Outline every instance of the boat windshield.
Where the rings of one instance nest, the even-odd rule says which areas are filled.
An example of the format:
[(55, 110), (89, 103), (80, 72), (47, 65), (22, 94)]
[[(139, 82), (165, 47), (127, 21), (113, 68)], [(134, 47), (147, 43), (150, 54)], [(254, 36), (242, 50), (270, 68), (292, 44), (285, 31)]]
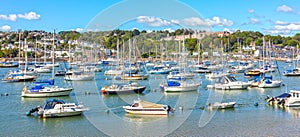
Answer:
[(139, 103), (134, 103), (134, 105), (133, 103), (131, 107), (138, 107), (139, 105)]
[(56, 104), (64, 104), (65, 102), (61, 100), (54, 99), (51, 99), (47, 100), (43, 108), (44, 110), (49, 109), (53, 109), (54, 108)]
[(228, 78), (231, 82), (238, 81), (234, 78), (236, 77), (228, 77)]

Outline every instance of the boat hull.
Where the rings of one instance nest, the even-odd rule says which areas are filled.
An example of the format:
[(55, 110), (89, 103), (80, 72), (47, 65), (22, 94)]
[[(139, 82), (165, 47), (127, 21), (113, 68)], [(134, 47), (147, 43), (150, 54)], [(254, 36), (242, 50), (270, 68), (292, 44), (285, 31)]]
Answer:
[(75, 111), (73, 112), (66, 112), (52, 113), (43, 113), (42, 117), (47, 118), (62, 117), (68, 117), (72, 116), (81, 115), (83, 111)]
[(196, 91), (200, 85), (201, 84), (191, 84), (193, 85), (183, 86), (164, 86), (163, 88), (165, 92), (177, 92), (192, 91)]
[(148, 79), (148, 75), (144, 76), (122, 76), (121, 79), (124, 80), (144, 80)]
[(215, 85), (215, 87), (214, 85), (215, 89), (220, 90), (238, 90), (247, 89), (249, 85)]
[(52, 91), (48, 92), (50, 91), (33, 92), (31, 92), (27, 90), (22, 92), (22, 97), (49, 97), (64, 96), (69, 96), (69, 95), (72, 90), (72, 88), (67, 88), (63, 90)]
[(212, 104), (208, 105), (208, 108), (215, 109), (223, 109), (230, 108), (234, 108), (234, 107), (236, 103), (236, 102), (221, 103), (217, 103), (219, 102), (216, 103), (211, 105)]
[(94, 76), (86, 75), (88, 76), (78, 76), (66, 75), (65, 78), (65, 80), (70, 81), (90, 81), (94, 79)]
[(31, 77), (27, 76), (29, 77), (25, 77), (11, 78), (6, 78), (2, 79), (2, 81), (7, 82), (26, 82), (35, 81), (36, 77), (32, 76), (33, 77), (29, 76)]
[(142, 93), (146, 88), (144, 85), (143, 87), (137, 88), (132, 88), (132, 89), (130, 88), (122, 90), (114, 89), (109, 89), (103, 88), (102, 90), (102, 94), (111, 94), (109, 95), (118, 94), (123, 94), (138, 93)]
[(126, 112), (132, 114), (147, 115), (167, 115), (168, 113), (168, 111), (164, 109), (160, 108), (132, 108), (129, 106), (125, 106), (123, 107)]
[(269, 84), (265, 83), (262, 83), (258, 84), (258, 87), (263, 88), (273, 88), (280, 87), (282, 82), (280, 81), (271, 81), (273, 82)]

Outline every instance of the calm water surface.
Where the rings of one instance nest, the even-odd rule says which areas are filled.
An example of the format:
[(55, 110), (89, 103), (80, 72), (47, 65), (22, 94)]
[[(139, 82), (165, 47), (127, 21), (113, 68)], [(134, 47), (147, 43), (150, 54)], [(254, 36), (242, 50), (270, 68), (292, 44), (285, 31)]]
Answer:
[[(269, 106), (265, 103), (264, 99), (267, 95), (274, 96), (278, 95), (288, 90), (293, 89), (300, 90), (300, 77), (286, 77), (282, 76), (285, 86), (269, 89), (249, 88), (248, 90), (226, 91), (217, 91), (205, 89), (206, 85), (210, 84), (214, 81), (205, 80), (203, 74), (198, 75), (195, 81), (202, 79), (203, 83), (201, 87), (196, 91), (184, 93), (165, 93), (160, 91), (159, 84), (166, 76), (162, 75), (151, 75), (148, 80), (138, 82), (147, 86), (146, 93), (139, 95), (135, 94), (129, 95), (102, 96), (99, 91), (103, 86), (108, 85), (112, 82), (111, 78), (104, 76), (104, 72), (96, 73), (96, 77), (95, 81), (88, 81), (68, 83), (59, 77), (55, 80), (57, 85), (72, 85), (74, 89), (69, 97), (57, 97), (68, 102), (75, 102), (82, 103), (90, 109), (81, 116), (43, 119), (35, 116), (26, 116), (25, 112), (39, 105), (43, 105), (47, 98), (21, 98), (21, 92), (22, 88), (31, 83), (6, 83), (0, 82), (1, 91), (0, 102), (1, 121), (0, 128), (0, 136), (159, 136), (167, 135), (172, 136), (299, 136), (300, 130), (300, 108), (290, 108), (286, 109)], [(138, 97), (152, 102), (165, 103), (175, 107), (176, 111), (168, 116), (139, 116), (126, 114), (121, 106), (132, 103)], [(200, 109), (206, 104), (220, 99), (223, 101), (236, 101), (238, 105), (234, 109), (218, 110), (211, 111)], [(290, 67), (285, 63), (280, 61), (279, 66), (281, 72)], [(1, 79), (9, 69), (1, 69), (0, 73)], [(40, 78), (49, 78), (51, 74), (41, 74)], [(237, 74), (237, 79), (242, 80), (246, 80), (241, 74)], [(257, 107), (253, 105), (256, 101), (260, 104)], [(177, 108), (180, 106), (184, 106), (182, 111)], [(2, 96), (7, 92), (9, 96)], [(276, 77), (281, 78), (277, 73)]]

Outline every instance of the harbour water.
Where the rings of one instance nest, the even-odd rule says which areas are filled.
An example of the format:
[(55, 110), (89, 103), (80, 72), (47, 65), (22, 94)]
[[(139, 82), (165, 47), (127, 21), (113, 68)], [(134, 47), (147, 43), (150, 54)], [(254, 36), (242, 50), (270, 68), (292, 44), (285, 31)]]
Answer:
[[(26, 116), (25, 112), (39, 105), (43, 105), (47, 98), (21, 98), (21, 92), (22, 88), (31, 83), (8, 83), (0, 82), (1, 91), (0, 106), (1, 117), (0, 118), (0, 136), (166, 136), (266, 136), (299, 136), (300, 130), (300, 108), (279, 108), (267, 105), (264, 99), (269, 95), (276, 96), (291, 89), (300, 90), (300, 77), (287, 77), (281, 76), (284, 84), (284, 86), (277, 88), (262, 89), (254, 87), (247, 90), (218, 91), (207, 89), (206, 85), (211, 84), (212, 81), (206, 80), (204, 74), (199, 74), (197, 80), (202, 79), (202, 84), (198, 91), (194, 91), (185, 93), (165, 93), (160, 91), (159, 84), (167, 76), (161, 75), (150, 75), (148, 80), (139, 82), (147, 86), (146, 92), (143, 94), (103, 96), (100, 91), (101, 87), (108, 85), (112, 82), (111, 78), (104, 76), (104, 71), (96, 73), (95, 81), (78, 81), (70, 83), (64, 81), (62, 77), (56, 78), (56, 84), (62, 85), (71, 84), (74, 88), (70, 96), (64, 97), (56, 97), (67, 102), (77, 102), (85, 105), (90, 109), (81, 116), (58, 118), (49, 118), (45, 119), (34, 116)], [(141, 98), (148, 101), (168, 104), (176, 109), (175, 113), (171, 113), (167, 116), (138, 116), (126, 114), (121, 106), (132, 103), (136, 98)], [(233, 109), (219, 110), (208, 111), (200, 108), (215, 100), (221, 100), (225, 102), (232, 101), (237, 102), (237, 106)], [(281, 72), (290, 67), (284, 62), (279, 62), (279, 68)], [(9, 69), (3, 68), (0, 73), (2, 79)], [(242, 74), (237, 74), (236, 78), (240, 80), (246, 80)], [(50, 77), (50, 74), (41, 74), (40, 78), (45, 78)], [(276, 78), (281, 78), (277, 73)], [(184, 110), (179, 110), (180, 105)], [(256, 107), (254, 103), (260, 104)]]

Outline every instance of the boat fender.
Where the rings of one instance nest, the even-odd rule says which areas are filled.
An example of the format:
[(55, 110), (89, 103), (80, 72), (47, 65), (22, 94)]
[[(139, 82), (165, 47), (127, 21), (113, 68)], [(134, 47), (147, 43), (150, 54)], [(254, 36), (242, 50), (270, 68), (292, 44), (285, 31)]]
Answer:
[(181, 110), (183, 110), (183, 106), (179, 106), (179, 110), (183, 111)]
[(258, 106), (259, 105), (257, 101), (256, 103), (255, 101), (254, 106)]
[(107, 92), (106, 93), (105, 89), (103, 89), (101, 90), (102, 94), (106, 94)]

